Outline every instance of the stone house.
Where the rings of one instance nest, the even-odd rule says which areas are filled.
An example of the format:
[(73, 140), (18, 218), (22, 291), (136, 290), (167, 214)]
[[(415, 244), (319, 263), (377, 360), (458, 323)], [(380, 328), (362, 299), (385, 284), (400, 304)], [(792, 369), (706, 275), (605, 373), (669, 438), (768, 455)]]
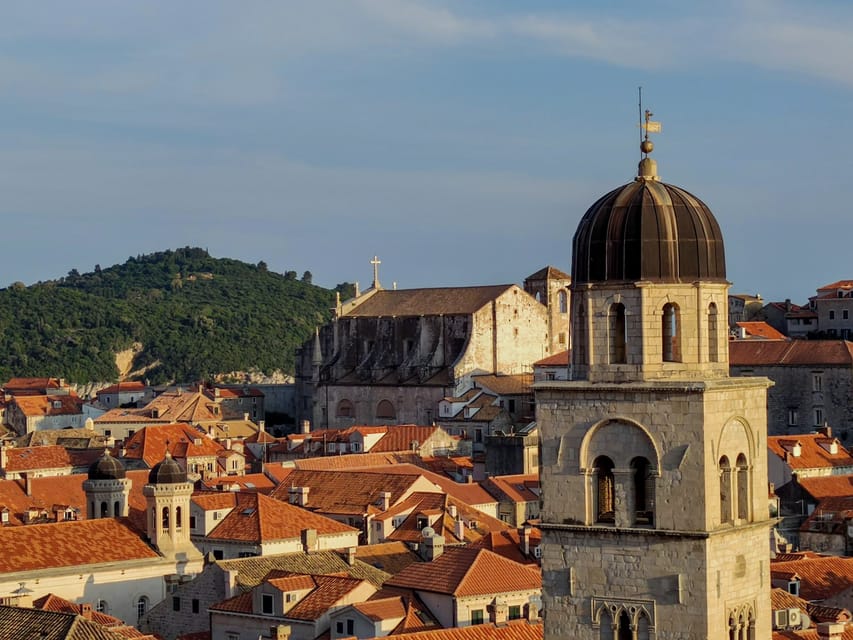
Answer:
[(732, 376), (765, 376), (775, 382), (768, 392), (768, 434), (773, 435), (791, 435), (808, 433), (829, 423), (842, 443), (848, 443), (853, 435), (853, 404), (850, 400), (853, 387), (853, 343), (839, 340), (734, 340), (729, 342), (729, 363)]
[(439, 401), (464, 389), (471, 374), (514, 374), (528, 372), (533, 362), (556, 350), (566, 315), (561, 309), (568, 309), (568, 278), (554, 269), (527, 283), (525, 290), (515, 285), (399, 290), (384, 290), (375, 276), (374, 287), (350, 300), (336, 305), (334, 321), (320, 328), (316, 336), (296, 352), (297, 423), (310, 419), (314, 429), (346, 427), (354, 424), (433, 423)]
[(498, 515), (499, 519), (513, 526), (518, 527), (529, 521), (539, 519), (541, 494), (539, 473), (530, 474), (495, 476), (490, 476), (482, 482), (483, 488), (491, 494), (499, 501), (498, 508)]
[(135, 407), (139, 404), (144, 404), (153, 397), (153, 392), (149, 392), (146, 384), (139, 381), (130, 381), (117, 383), (101, 389), (96, 392), (97, 399), (102, 405), (108, 409), (117, 408), (127, 406)]
[(853, 280), (842, 280), (819, 287), (816, 296), (810, 297), (810, 307), (817, 315), (817, 325), (816, 330), (826, 337), (846, 339), (853, 333), (853, 288)]
[(5, 419), (7, 425), (21, 435), (40, 430), (62, 429), (69, 428), (83, 428), (85, 424), (85, 417), (82, 410), (82, 401), (74, 394), (70, 393), (66, 395), (55, 394), (49, 395), (21, 395), (12, 397), (6, 404)]
[(767, 443), (769, 452), (768, 461), (768, 478), (775, 487), (781, 487), (792, 480), (795, 474), (799, 481), (808, 478), (836, 475), (847, 475), (853, 473), (853, 456), (836, 438), (832, 437), (831, 427), (823, 426), (815, 433), (798, 435), (794, 437), (780, 436), (768, 436)]

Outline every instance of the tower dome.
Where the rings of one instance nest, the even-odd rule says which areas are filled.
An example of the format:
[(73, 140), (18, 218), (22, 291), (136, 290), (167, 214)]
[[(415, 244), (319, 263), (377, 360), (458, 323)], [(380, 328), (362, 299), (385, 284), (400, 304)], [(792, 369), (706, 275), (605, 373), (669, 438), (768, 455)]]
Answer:
[(187, 483), (187, 474), (167, 451), (165, 459), (153, 467), (149, 473), (148, 479), (148, 483), (153, 485)]
[(122, 462), (110, 455), (109, 451), (105, 451), (103, 455), (92, 463), (88, 470), (88, 480), (111, 480), (124, 479), (126, 476), (126, 470)]
[[(649, 281), (661, 283), (687, 283), (699, 280), (726, 282), (723, 238), (718, 224), (709, 208), (699, 198), (680, 188), (659, 181), (655, 161), (646, 156), (640, 161), (637, 179), (606, 194), (593, 204), (582, 218), (574, 236), (572, 276), (572, 284)], [(650, 143), (641, 149), (646, 155), (652, 148)]]

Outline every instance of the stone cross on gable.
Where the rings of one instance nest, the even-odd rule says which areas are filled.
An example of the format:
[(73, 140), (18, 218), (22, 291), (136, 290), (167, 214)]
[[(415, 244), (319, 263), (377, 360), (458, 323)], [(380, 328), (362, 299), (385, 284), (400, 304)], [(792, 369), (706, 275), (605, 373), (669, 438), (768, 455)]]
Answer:
[(376, 255), (370, 262), (373, 266), (374, 273), (373, 284), (373, 289), (379, 289), (380, 287), (378, 272), (379, 270), (379, 266), (381, 262)]

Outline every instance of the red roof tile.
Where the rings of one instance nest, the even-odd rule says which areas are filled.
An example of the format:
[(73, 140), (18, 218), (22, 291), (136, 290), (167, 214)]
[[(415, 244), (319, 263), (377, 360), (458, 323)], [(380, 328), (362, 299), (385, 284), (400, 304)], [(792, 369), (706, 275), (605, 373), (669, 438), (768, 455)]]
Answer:
[(362, 603), (357, 603), (353, 605), (355, 609), (373, 621), (378, 621), (402, 618), (406, 615), (406, 606), (403, 598), (399, 596), (366, 601)]
[(533, 376), (531, 372), (530, 374), (496, 375), (491, 374), (477, 375), (472, 375), (472, 379), (476, 385), (500, 395), (519, 395), (532, 393), (531, 386), (533, 382)]
[(793, 575), (800, 576), (800, 597), (810, 601), (826, 599), (853, 585), (853, 558), (846, 558), (830, 556), (810, 557), (788, 562), (771, 561), (771, 578), (789, 580)]
[[(786, 462), (793, 470), (825, 468), (853, 467), (853, 457), (840, 443), (837, 439), (817, 433), (792, 436), (768, 436), (767, 440), (768, 448), (777, 456)], [(801, 450), (799, 456), (794, 455), (795, 448), (798, 443)], [(831, 453), (829, 449), (833, 446), (836, 448), (837, 453)]]
[(121, 393), (144, 392), (147, 387), (143, 382), (137, 381), (129, 381), (125, 382), (122, 382), (103, 388), (96, 392), (96, 395), (100, 396), (101, 395)]
[(785, 340), (786, 336), (765, 322), (751, 321), (753, 322), (736, 322), (737, 326), (743, 329), (747, 335), (754, 338), (758, 338), (780, 340)]
[(50, 446), (22, 447), (18, 448), (6, 448), (6, 459), (5, 472), (19, 472), (43, 469), (53, 469), (73, 466), (69, 453), (65, 447), (54, 445)]
[(167, 449), (176, 458), (217, 456), (225, 448), (186, 423), (178, 423), (165, 425), (149, 425), (134, 433), (125, 443), (126, 452), (123, 457), (130, 459), (141, 459), (150, 468), (164, 459)]
[(498, 626), (491, 624), (474, 625), (466, 627), (457, 627), (409, 633), (402, 637), (406, 640), (542, 640), (544, 633), (542, 623), (529, 623), (523, 620), (509, 621), (505, 626)]
[(542, 359), (533, 363), (533, 366), (568, 366), (569, 363), (570, 353), (569, 349), (564, 351), (560, 352)]
[(341, 601), (345, 596), (357, 588), (368, 583), (364, 581), (347, 576), (331, 575), (317, 575), (311, 576), (316, 585), (316, 589), (306, 596), (287, 612), (286, 617), (311, 621), (315, 620)]
[(842, 340), (734, 340), (729, 342), (729, 365), (742, 367), (751, 366), (838, 365), (850, 366), (853, 362), (853, 343)]
[(82, 412), (81, 408), (82, 402), (76, 395), (53, 395), (49, 396), (39, 395), (31, 396), (15, 396), (11, 402), (17, 405), (23, 415), (30, 417), (45, 416), (76, 415), (80, 415)]
[(853, 495), (853, 475), (847, 474), (845, 475), (836, 475), (820, 477), (798, 478), (798, 484), (810, 494), (814, 498), (820, 501), (826, 498), (835, 497), (844, 497)]

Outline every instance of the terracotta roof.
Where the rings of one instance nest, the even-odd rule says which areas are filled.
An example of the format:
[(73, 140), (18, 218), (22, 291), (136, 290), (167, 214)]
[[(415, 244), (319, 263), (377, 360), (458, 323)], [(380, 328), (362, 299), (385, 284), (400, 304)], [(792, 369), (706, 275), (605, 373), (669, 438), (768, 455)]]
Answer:
[(252, 614), (252, 592), (245, 592), (232, 597), (211, 606), (209, 610), (234, 612)]
[(807, 612), (808, 601), (802, 598), (795, 596), (784, 589), (780, 588), (771, 588), (771, 606), (773, 610), (777, 610), (793, 608), (797, 608)]
[(42, 640), (121, 640), (122, 637), (109, 629), (75, 614), (11, 606), (0, 606), (0, 627), (3, 639), (16, 640), (28, 640), (33, 637)]
[(844, 497), (853, 495), (853, 475), (848, 474), (844, 475), (835, 475), (819, 477), (798, 478), (797, 482), (804, 489), (814, 498), (819, 501), (831, 497)]
[(168, 424), (172, 422), (169, 418), (153, 417), (154, 412), (148, 408), (117, 408), (108, 411), (95, 419), (94, 422), (98, 424), (137, 424), (142, 426), (152, 424)]
[(516, 285), (493, 285), (488, 286), (413, 289), (401, 290), (380, 290), (352, 310), (345, 313), (346, 316), (374, 317), (379, 316), (398, 316), (471, 315)]
[(287, 571), (293, 573), (302, 573), (314, 575), (344, 573), (353, 577), (365, 580), (376, 586), (381, 586), (391, 575), (357, 559), (351, 566), (342, 555), (333, 551), (320, 551), (306, 554), (302, 552), (216, 561), (218, 566), (227, 571), (237, 571), (237, 584), (244, 589), (250, 589), (259, 584), (273, 571)]
[(536, 501), (540, 500), (540, 483), (538, 474), (522, 474), (518, 475), (492, 476), (483, 481), (482, 485), (484, 489), (500, 501), (509, 501), (517, 503)]
[(818, 530), (824, 533), (837, 533), (846, 535), (847, 522), (853, 515), (853, 495), (828, 497), (821, 500), (817, 507), (801, 525), (801, 531), (813, 531), (815, 522), (820, 522)]
[[(483, 535), (493, 531), (501, 531), (507, 529), (509, 525), (445, 494), (414, 492), (398, 508), (397, 513), (410, 512), (403, 522), (388, 536), (388, 540), (394, 540), (415, 543), (421, 541), (423, 526), (418, 523), (419, 517), (426, 516), (436, 516), (430, 526), (449, 543), (469, 543), (480, 539)], [(465, 524), (462, 538), (457, 536), (457, 519)], [(450, 517), (451, 507), (456, 508), (457, 518)], [(476, 522), (476, 529), (471, 526), (472, 522)]]
[(365, 469), (364, 473), (378, 473), (398, 475), (421, 475), (438, 486), (447, 494), (471, 506), (487, 504), (493, 504), (497, 501), (477, 483), (458, 483), (445, 476), (434, 473), (426, 469), (410, 464), (398, 464), (387, 468), (379, 469)]
[(8, 393), (13, 394), (23, 392), (39, 392), (43, 393), (47, 390), (52, 389), (61, 389), (60, 379), (51, 377), (43, 378), (36, 378), (18, 377), (11, 379), (3, 385), (3, 389)]
[(819, 365), (827, 366), (838, 365), (850, 366), (853, 362), (853, 343), (841, 340), (733, 340), (729, 342), (729, 361), (731, 366), (774, 366)]
[(765, 322), (751, 321), (753, 322), (737, 322), (736, 325), (744, 330), (748, 336), (755, 338), (771, 339), (778, 340), (785, 340), (786, 336)]
[(120, 619), (98, 611), (90, 605), (86, 608), (81, 604), (77, 604), (53, 594), (48, 594), (33, 601), (32, 608), (48, 611), (71, 613), (76, 615), (80, 615), (101, 625), (113, 627), (124, 626), (124, 622)]
[(121, 393), (144, 392), (147, 387), (142, 381), (128, 381), (126, 382), (122, 382), (103, 388), (96, 392), (96, 395), (100, 396), (101, 395)]
[(100, 435), (93, 430), (84, 428), (67, 428), (65, 429), (49, 429), (33, 431), (16, 438), (14, 442), (16, 447), (58, 445), (70, 448), (102, 447), (106, 441), (106, 437)]
[(320, 456), (294, 460), (295, 468), (302, 470), (341, 470), (388, 466), (403, 463), (413, 463), (420, 458), (416, 452), (405, 451), (376, 453), (372, 452), (340, 455)]
[(412, 448), (412, 443), (416, 441), (419, 445), (425, 442), (439, 431), (440, 427), (432, 426), (400, 425), (387, 427), (384, 435), (380, 438), (378, 442), (371, 447), (370, 453), (399, 452), (410, 452)]
[(538, 569), (514, 562), (485, 549), (457, 548), (448, 548), (442, 555), (430, 562), (419, 563), (411, 565), (387, 581), (387, 585), (458, 596), (456, 597), (487, 595), (515, 591), (541, 589), (541, 575)]
[[(391, 492), (391, 504), (395, 503), (407, 492), (411, 490), (417, 479), (398, 475), (391, 475), (383, 468), (383, 472), (375, 473), (367, 471), (319, 471), (298, 469), (288, 476), (287, 481), (276, 488), (271, 495), (283, 501), (289, 501), (289, 487), (310, 487), (307, 505), (311, 510), (337, 514), (363, 514), (370, 505), (375, 505), (385, 491)], [(388, 471), (397, 467), (387, 467)]]
[(370, 565), (393, 575), (398, 573), (411, 564), (419, 561), (419, 557), (402, 541), (392, 541), (383, 543), (370, 545), (361, 545), (356, 548), (356, 558)]
[(213, 488), (223, 487), (224, 490), (231, 491), (235, 487), (241, 491), (249, 491), (269, 494), (278, 483), (274, 483), (264, 473), (256, 473), (254, 474), (246, 474), (242, 476), (226, 476), (215, 478), (210, 478), (203, 481), (205, 486)]
[(490, 374), (482, 375), (473, 375), (472, 379), (474, 383), (482, 388), (487, 389), (499, 395), (515, 395), (532, 394), (531, 385), (533, 382), (533, 378), (532, 374), (495, 375)]
[(299, 539), (302, 530), (315, 529), (319, 535), (353, 532), (358, 531), (351, 527), (296, 506), (256, 493), (231, 493), (233, 508), (206, 537), (212, 540), (229, 540), (259, 543), (288, 539)]
[(312, 577), (316, 586), (314, 590), (302, 599), (292, 608), (287, 612), (286, 617), (296, 619), (314, 621), (340, 602), (345, 596), (363, 584), (364, 581), (347, 576), (331, 575), (318, 575)]
[(143, 541), (139, 532), (129, 527), (125, 519), (104, 518), (93, 520), (74, 521), (21, 527), (0, 528), (0, 548), (5, 550), (0, 556), (0, 572), (7, 573), (102, 563), (159, 558), (158, 554)]
[(133, 434), (125, 443), (126, 452), (123, 457), (129, 459), (141, 459), (148, 467), (152, 467), (164, 459), (168, 445), (169, 452), (176, 458), (216, 456), (225, 448), (220, 445), (190, 425), (183, 424), (153, 425), (148, 425)]
[[(840, 443), (837, 439), (817, 433), (792, 436), (768, 436), (767, 440), (768, 448), (777, 456), (786, 462), (791, 469), (795, 471), (805, 469), (853, 467), (853, 457)], [(793, 454), (796, 444), (800, 444), (800, 455), (796, 456)], [(829, 448), (834, 445), (837, 449), (837, 453), (830, 453)]]
[(457, 627), (407, 633), (402, 637), (406, 640), (542, 640), (544, 633), (542, 623), (529, 623), (523, 620), (510, 621), (504, 626), (496, 626), (492, 624), (484, 624), (465, 627)]
[(816, 289), (819, 292), (828, 290), (847, 289), (853, 289), (853, 280), (841, 280), (822, 286)]
[(533, 366), (568, 366), (569, 363), (570, 353), (569, 349), (564, 351), (560, 352), (542, 359), (533, 363)]
[(294, 467), (285, 467), (280, 464), (274, 463), (267, 463), (263, 465), (263, 470), (264, 474), (271, 478), (272, 481), (277, 485), (284, 481), (287, 477), (294, 469)]
[(12, 401), (20, 410), (27, 417), (45, 416), (78, 415), (82, 413), (81, 407), (82, 401), (75, 395), (35, 395), (31, 396), (15, 396)]
[(853, 585), (853, 558), (828, 556), (804, 558), (796, 561), (784, 562), (773, 561), (770, 566), (771, 576), (776, 579), (790, 579), (793, 574), (800, 577), (800, 597), (809, 601), (826, 599)]
[(541, 531), (536, 527), (531, 527), (529, 544), (531, 556), (524, 556), (521, 535), (518, 529), (508, 529), (503, 531), (491, 532), (484, 536), (478, 541), (472, 543), (470, 547), (488, 549), (506, 558), (522, 564), (539, 564), (532, 556), (532, 550), (541, 544)]
[(406, 613), (406, 606), (404, 600), (401, 596), (370, 600), (365, 602), (353, 604), (352, 607), (362, 614), (375, 622), (405, 617)]
[(526, 277), (525, 280), (540, 280), (548, 278), (565, 279), (570, 279), (570, 275), (552, 266), (547, 266)]
[(224, 398), (262, 397), (264, 397), (264, 393), (255, 387), (237, 386), (217, 386), (212, 389), (209, 388), (205, 391), (210, 395), (216, 397), (215, 389), (219, 391), (219, 397)]
[[(43, 469), (53, 469), (73, 466), (69, 453), (64, 446), (44, 446), (13, 448), (6, 448), (6, 459), (5, 472), (19, 472)], [(99, 455), (97, 450), (94, 454)]]

